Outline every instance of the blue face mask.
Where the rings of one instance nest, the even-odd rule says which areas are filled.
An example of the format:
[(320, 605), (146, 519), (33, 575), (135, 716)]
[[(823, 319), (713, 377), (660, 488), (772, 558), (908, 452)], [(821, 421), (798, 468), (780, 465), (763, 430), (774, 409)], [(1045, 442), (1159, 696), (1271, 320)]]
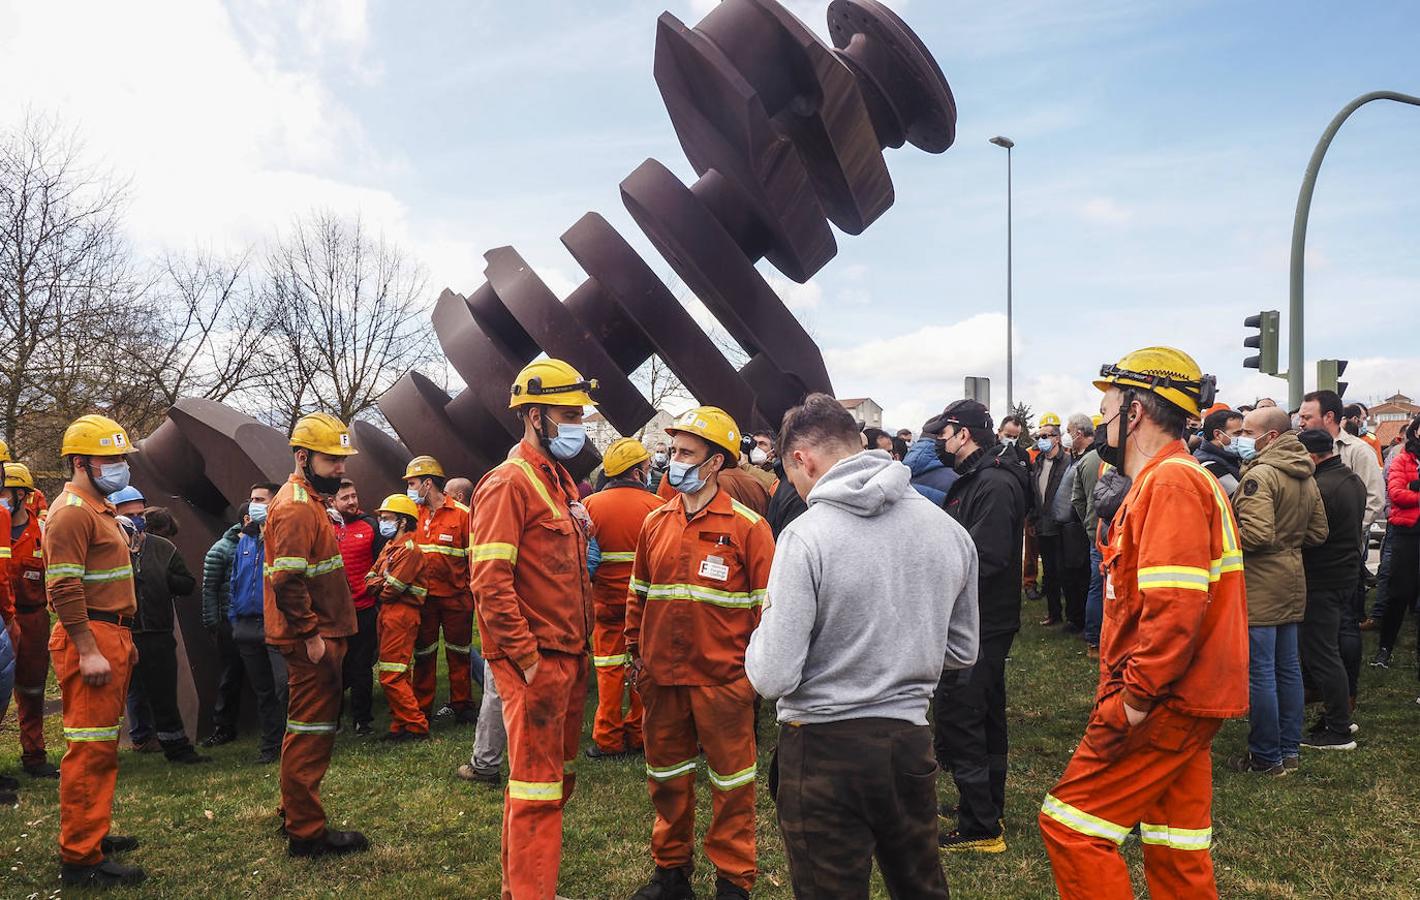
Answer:
[(704, 464), (691, 464), (672, 461), (665, 476), (670, 486), (681, 493), (693, 494), (702, 489), (706, 484), (705, 480), (699, 473), (699, 467)]
[(146, 530), (146, 518), (141, 514), (134, 514), (129, 517), (135, 532), (142, 533)]
[(548, 448), (553, 457), (559, 460), (568, 460), (578, 455), (582, 450), (585, 444), (586, 435), (585, 426), (581, 424), (558, 423), (558, 435), (550, 440)]
[(1239, 436), (1232, 436), (1229, 443), (1220, 448), (1222, 452), (1236, 456), (1240, 455), (1239, 446), (1238, 444)]
[(1256, 442), (1255, 438), (1245, 435), (1240, 435), (1234, 437), (1230, 446), (1235, 447), (1235, 451), (1240, 458), (1244, 460), (1250, 460), (1257, 456)]
[(417, 489), (408, 489), (406, 492), (407, 497), (413, 502), (418, 505), (424, 505), (425, 501), (421, 498)]
[(260, 524), (266, 520), (268, 507), (267, 503), (257, 502), (250, 502), (248, 506), (248, 515), (252, 522)]
[(386, 538), (391, 538), (396, 534), (398, 526), (396, 521), (389, 520), (379, 520), (379, 529), (382, 536)]
[[(91, 461), (90, 473), (95, 488), (99, 493), (106, 496), (122, 490), (129, 485), (130, 475), (129, 464), (125, 461), (121, 461), (96, 465)], [(94, 474), (95, 467), (99, 473)]]
[(1053, 441), (1049, 438), (1041, 438), (1037, 440), (1037, 449), (1044, 454), (1050, 452), (1053, 446)]

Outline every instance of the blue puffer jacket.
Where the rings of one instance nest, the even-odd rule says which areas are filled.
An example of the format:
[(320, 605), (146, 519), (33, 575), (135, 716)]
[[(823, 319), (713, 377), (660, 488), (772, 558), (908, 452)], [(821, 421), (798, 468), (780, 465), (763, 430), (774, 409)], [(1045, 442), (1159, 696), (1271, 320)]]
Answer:
[(944, 466), (937, 456), (934, 439), (927, 437), (919, 437), (912, 444), (903, 460), (904, 464), (908, 466), (912, 476), (912, 485), (924, 496), (939, 506), (943, 504), (949, 489), (958, 477), (955, 471)]
[(0, 717), (3, 717), (8, 709), (14, 685), (14, 680), (16, 661), (14, 650), (8, 631), (7, 623), (0, 617)]
[(263, 619), (264, 615), (264, 544), (262, 536), (242, 533), (232, 560), (230, 583), (230, 600), (228, 610), (228, 618), (234, 622), (239, 618)]

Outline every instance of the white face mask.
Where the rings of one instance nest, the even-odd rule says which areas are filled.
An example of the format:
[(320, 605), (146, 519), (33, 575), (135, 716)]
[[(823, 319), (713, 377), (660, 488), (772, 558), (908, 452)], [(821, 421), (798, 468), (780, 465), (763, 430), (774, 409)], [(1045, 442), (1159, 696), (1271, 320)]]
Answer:
[(1074, 436), (1072, 432), (1066, 431), (1061, 438), (1061, 445), (1067, 450), (1072, 448), (1074, 443)]
[(749, 457), (752, 464), (757, 465), (762, 465), (768, 460), (768, 452), (757, 446), (750, 451)]

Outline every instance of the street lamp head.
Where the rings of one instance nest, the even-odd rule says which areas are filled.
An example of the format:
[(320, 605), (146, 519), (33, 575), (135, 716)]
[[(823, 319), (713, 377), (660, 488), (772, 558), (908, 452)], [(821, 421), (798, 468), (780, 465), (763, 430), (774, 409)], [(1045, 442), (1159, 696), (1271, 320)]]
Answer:
[(1009, 150), (1014, 147), (1014, 142), (1009, 138), (1002, 136), (996, 136), (989, 140), (990, 143)]

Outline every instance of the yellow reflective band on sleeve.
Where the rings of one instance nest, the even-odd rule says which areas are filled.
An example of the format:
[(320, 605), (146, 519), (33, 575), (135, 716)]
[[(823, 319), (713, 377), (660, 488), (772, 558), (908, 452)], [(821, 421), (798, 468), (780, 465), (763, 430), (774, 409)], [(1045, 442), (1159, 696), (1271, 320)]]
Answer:
[[(645, 591), (646, 599), (673, 600), (688, 600), (705, 603), (719, 607), (747, 609), (762, 605), (767, 591), (763, 589), (745, 592), (730, 592), (713, 589), (699, 585), (685, 584), (650, 584)], [(633, 582), (633, 586), (639, 591), (641, 587)]]
[(508, 784), (508, 796), (512, 799), (528, 801), (560, 801), (563, 796), (563, 781), (541, 783), (537, 782), (527, 782), (509, 779)]
[(515, 457), (507, 460), (505, 464), (511, 464), (518, 468), (524, 473), (539, 496), (548, 507), (554, 520), (562, 518), (562, 512), (553, 502), (545, 486), (535, 472), (532, 466), (527, 461), (520, 458)]
[(732, 499), (731, 504), (734, 512), (752, 523), (758, 523), (762, 517), (753, 510), (736, 500)]
[(63, 726), (63, 734), (66, 740), (72, 742), (96, 742), (117, 741), (119, 734), (119, 724), (106, 727), (77, 727)]
[(727, 775), (721, 775), (707, 765), (707, 773), (713, 788), (723, 791), (733, 790), (753, 782), (756, 778), (757, 766), (753, 765), (741, 771)]
[(1194, 590), (1205, 592), (1209, 591), (1211, 580), (1209, 570), (1195, 567), (1179, 566), (1152, 566), (1138, 569), (1138, 586), (1140, 590), (1171, 588)]
[(464, 558), (468, 556), (468, 549), (439, 544), (418, 544), (417, 549), (422, 553), (432, 553), (457, 558)]
[(634, 562), (635, 558), (635, 551), (629, 551), (625, 552), (601, 552), (601, 564), (616, 563), (627, 563)]
[(306, 567), (305, 574), (306, 578), (313, 578), (343, 569), (343, 557), (338, 554), (334, 556)]
[(516, 545), (509, 543), (496, 542), (475, 545), (471, 548), (470, 557), (472, 563), (500, 560), (516, 565), (518, 554), (518, 549)]
[(45, 577), (47, 582), (68, 578), (78, 578), (83, 576), (85, 567), (81, 564), (57, 563), (51, 563), (47, 568)]
[(12, 549), (8, 547), (0, 548), (0, 559), (8, 559), (12, 558)]
[(409, 667), (407, 663), (401, 663), (378, 661), (374, 669), (379, 672), (385, 672), (402, 673), (408, 671)]
[(450, 643), (446, 639), (445, 646), (446, 651), (450, 652), (459, 653), (465, 655), (469, 655), (471, 650), (471, 645), (458, 645)]
[(663, 782), (689, 774), (693, 774), (697, 764), (697, 760), (693, 758), (670, 766), (660, 767), (651, 766), (648, 762), (646, 769), (648, 777), (659, 782)]
[(1112, 841), (1117, 845), (1122, 845), (1131, 829), (1092, 815), (1060, 800), (1048, 793), (1042, 805), (1042, 813), (1074, 831), (1079, 833)]
[(1212, 827), (1200, 829), (1185, 829), (1162, 825), (1157, 825), (1140, 822), (1140, 843), (1164, 846), (1177, 850), (1193, 851), (1206, 850), (1211, 847)]
[(629, 654), (619, 654), (621, 655), (601, 656), (593, 655), (592, 660), (594, 666), (598, 668), (607, 668), (627, 665), (631, 662)]
[(416, 647), (414, 651), (414, 655), (416, 658), (429, 656), (435, 653), (437, 649), (437, 643), (421, 648)]
[(397, 579), (392, 575), (386, 574), (384, 581), (387, 584), (396, 588), (400, 591), (405, 591), (409, 589), (409, 585)]
[(421, 598), (427, 597), (427, 589), (418, 585), (411, 585), (407, 591), (414, 596)]
[(278, 557), (270, 564), (265, 567), (265, 573), (268, 577), (280, 572), (291, 572), (304, 574), (307, 568), (307, 560), (303, 557)]
[(651, 586), (649, 582), (634, 578), (629, 581), (629, 587), (634, 591), (643, 595), (648, 593)]
[(299, 734), (333, 734), (337, 731), (337, 722), (307, 722), (287, 719), (287, 732)]
[(1225, 551), (1222, 558), (1212, 562), (1212, 572), (1218, 576), (1230, 572), (1240, 572), (1244, 570), (1243, 556), (1241, 551)]
[(107, 583), (131, 579), (133, 575), (132, 566), (125, 566), (104, 570), (85, 570), (81, 580), (87, 583)]
[(84, 505), (82, 499), (71, 493), (65, 495), (66, 499), (66, 505), (71, 507)]

